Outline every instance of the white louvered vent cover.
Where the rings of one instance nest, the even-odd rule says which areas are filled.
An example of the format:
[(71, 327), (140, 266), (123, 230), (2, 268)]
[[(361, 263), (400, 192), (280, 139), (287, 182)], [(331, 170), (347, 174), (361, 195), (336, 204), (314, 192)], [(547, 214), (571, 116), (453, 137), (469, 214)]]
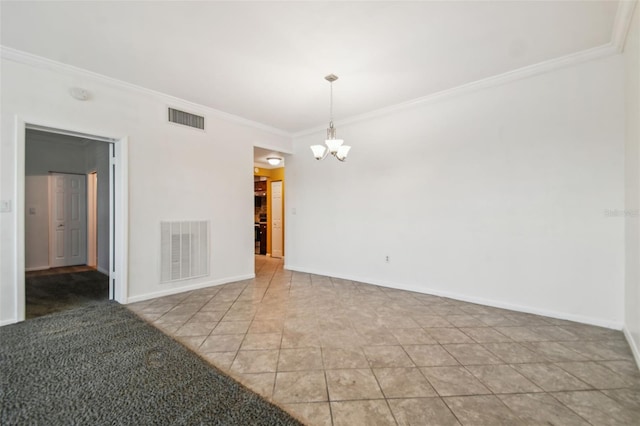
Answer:
[(204, 117), (175, 109), (171, 108), (168, 108), (168, 117), (169, 121), (175, 123), (195, 128), (204, 130)]
[(161, 282), (168, 282), (209, 275), (209, 262), (208, 221), (182, 221), (180, 222), (161, 222)]

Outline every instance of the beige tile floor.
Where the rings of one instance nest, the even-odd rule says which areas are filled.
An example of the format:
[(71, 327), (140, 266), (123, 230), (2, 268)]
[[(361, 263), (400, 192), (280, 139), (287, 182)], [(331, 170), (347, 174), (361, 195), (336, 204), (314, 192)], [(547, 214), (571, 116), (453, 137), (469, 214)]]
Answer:
[(520, 424), (571, 425), (640, 425), (640, 374), (622, 332), (421, 294), (285, 270), (280, 260), (256, 256), (256, 279), (180, 294), (129, 305), (131, 309), (169, 335), (187, 345), (217, 367), (310, 425), (516, 425)]

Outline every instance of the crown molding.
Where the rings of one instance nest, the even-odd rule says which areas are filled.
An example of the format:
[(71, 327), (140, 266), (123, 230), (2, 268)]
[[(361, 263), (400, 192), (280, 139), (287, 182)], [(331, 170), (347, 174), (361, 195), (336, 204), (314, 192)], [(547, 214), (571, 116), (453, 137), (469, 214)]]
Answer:
[(5, 46), (0, 45), (0, 57), (4, 60), (8, 60), (19, 63), (29, 65), (34, 67), (77, 77), (89, 78), (103, 84), (122, 89), (133, 91), (150, 97), (173, 106), (180, 106), (193, 112), (200, 112), (230, 122), (257, 129), (277, 136), (292, 137), (291, 133), (277, 128), (203, 105), (192, 102), (160, 92), (129, 83), (88, 70), (63, 63)]
[(628, 32), (631, 26), (633, 14), (635, 8), (639, 0), (621, 0), (619, 2), (613, 26), (611, 38), (611, 43), (616, 48), (618, 53), (623, 52)]
[[(592, 60), (609, 56), (623, 51), (626, 38), (638, 0), (620, 0), (618, 6), (612, 30), (611, 40), (608, 44), (517, 69), (411, 100), (336, 121), (336, 125), (346, 125), (375, 118), (411, 108), (436, 102), (482, 89), (500, 85)], [(221, 119), (257, 129), (279, 136), (297, 138), (326, 130), (324, 125), (292, 133), (219, 110), (129, 83), (97, 73), (15, 49), (0, 45), (1, 58), (66, 74), (91, 78), (105, 84), (138, 92), (155, 98), (170, 104), (183, 106)]]
[[(610, 56), (619, 53), (618, 48), (611, 43), (549, 60), (517, 69), (431, 94), (426, 96), (343, 119), (338, 121), (334, 120), (336, 126), (352, 124), (357, 122), (369, 120), (401, 111), (437, 102), (483, 89), (497, 86), (579, 64), (585, 62)], [(294, 138), (310, 135), (325, 130), (326, 126), (320, 126), (294, 133)]]

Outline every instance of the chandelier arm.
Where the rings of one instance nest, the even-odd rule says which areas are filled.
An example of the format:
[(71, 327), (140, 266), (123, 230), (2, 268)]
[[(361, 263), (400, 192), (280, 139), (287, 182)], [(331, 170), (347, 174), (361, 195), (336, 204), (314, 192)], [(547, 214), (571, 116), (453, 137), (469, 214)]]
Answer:
[(323, 156), (318, 160), (324, 160), (328, 155), (330, 151), (328, 147), (326, 147), (325, 150), (325, 152)]

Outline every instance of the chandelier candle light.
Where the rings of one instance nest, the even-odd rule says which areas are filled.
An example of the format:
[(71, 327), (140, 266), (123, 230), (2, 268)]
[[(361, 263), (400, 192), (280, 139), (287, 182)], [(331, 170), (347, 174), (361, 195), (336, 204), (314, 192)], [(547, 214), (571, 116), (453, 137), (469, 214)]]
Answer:
[(330, 74), (325, 77), (326, 80), (330, 82), (330, 118), (329, 127), (327, 130), (327, 137), (325, 141), (326, 147), (322, 145), (314, 145), (310, 147), (316, 160), (323, 160), (329, 153), (340, 161), (344, 162), (346, 159), (351, 146), (343, 145), (344, 141), (336, 138), (336, 131), (333, 124), (333, 94), (332, 85), (338, 78), (335, 74)]

